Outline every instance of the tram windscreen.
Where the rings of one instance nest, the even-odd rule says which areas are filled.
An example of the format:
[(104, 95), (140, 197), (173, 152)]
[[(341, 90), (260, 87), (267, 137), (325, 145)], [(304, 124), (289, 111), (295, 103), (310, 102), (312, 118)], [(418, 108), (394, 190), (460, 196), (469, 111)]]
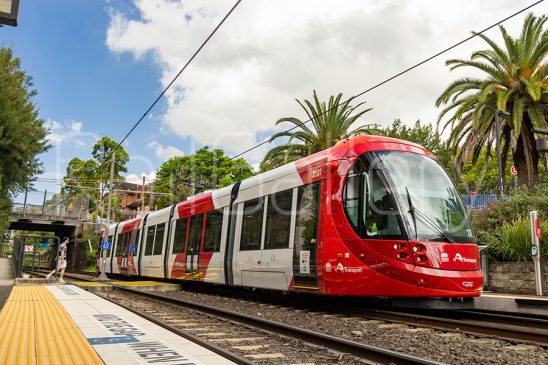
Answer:
[(392, 151), (375, 151), (366, 153), (357, 160), (347, 176), (344, 193), (344, 206), (348, 220), (356, 231), (362, 238), (381, 239), (405, 239), (404, 222), (410, 239), (422, 241), (442, 241), (456, 243), (467, 243), (474, 242), (471, 227), (461, 200), (453, 183), (443, 168), (434, 160), (426, 156), (408, 152)]

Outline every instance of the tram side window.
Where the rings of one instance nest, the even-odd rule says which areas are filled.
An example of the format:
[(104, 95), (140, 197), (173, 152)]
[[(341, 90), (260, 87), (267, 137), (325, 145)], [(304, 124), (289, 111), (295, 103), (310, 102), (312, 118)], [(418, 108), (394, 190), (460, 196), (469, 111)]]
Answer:
[(269, 196), (267, 207), (266, 227), (265, 236), (265, 249), (270, 249), (289, 248), (289, 240), (291, 217), (291, 210), (293, 189), (273, 194)]
[(172, 253), (176, 254), (179, 253), (183, 253), (186, 241), (187, 228), (188, 222), (188, 218), (186, 217), (176, 221), (175, 226), (174, 240), (174, 244)]
[(128, 255), (128, 250), (130, 242), (131, 232), (132, 231), (129, 231), (124, 234), (123, 244), (122, 255), (123, 257), (127, 257)]
[(345, 199), (344, 204), (348, 218), (354, 226), (354, 227), (358, 227), (359, 223), (359, 210), (360, 188), (360, 174), (355, 174), (353, 175), (349, 175), (345, 187)]
[(198, 253), (200, 249), (200, 245), (202, 236), (203, 220), (203, 214), (199, 214), (191, 217), (190, 220), (189, 236), (188, 238), (187, 253)]
[(369, 179), (369, 184), (367, 184), (367, 179), (364, 177), (364, 192), (365, 198), (363, 202), (363, 206), (365, 225), (365, 234), (361, 236), (365, 238), (374, 237), (389, 239), (405, 239), (401, 232), (398, 220), (398, 210), (393, 196), (379, 175), (378, 171), (374, 171), (370, 174), (366, 175)]
[(310, 250), (316, 243), (317, 238), (319, 201), (320, 186), (319, 183), (313, 183), (308, 185), (302, 186), (298, 188), (297, 201), (297, 212), (295, 234), (295, 243), (294, 243), (296, 252), (299, 252), (303, 250)]
[(166, 226), (165, 222), (164, 224), (157, 225), (156, 229), (156, 233), (154, 241), (153, 255), (160, 255), (162, 254), (165, 235), (165, 224)]
[(203, 252), (216, 252), (220, 251), (220, 246), (221, 236), (223, 217), (223, 210), (222, 209), (218, 210), (209, 211), (206, 215), (206, 223), (204, 241), (204, 245)]
[(133, 255), (131, 256), (136, 256), (139, 244), (140, 232), (139, 228), (130, 232), (130, 237), (128, 249), (128, 254)]
[(120, 233), (118, 235), (117, 233), (116, 244), (116, 250), (115, 257), (122, 256), (123, 242), (123, 235), (124, 234)]
[(111, 249), (108, 249), (107, 252), (107, 257), (111, 257), (113, 249), (112, 251), (112, 245), (114, 244), (113, 240), (113, 236), (111, 235), (110, 235), (107, 242), (110, 242), (111, 244)]
[(240, 245), (240, 250), (260, 250), (261, 246), (261, 240), (263, 216), (264, 200), (263, 198), (259, 198), (244, 203), (242, 222), (242, 227)]
[(152, 255), (154, 240), (156, 226), (151, 226), (147, 228), (146, 243), (144, 255), (148, 256)]
[(394, 198), (380, 174), (380, 170), (374, 169), (369, 169), (369, 172), (361, 171), (349, 175), (346, 182), (344, 194), (344, 206), (346, 215), (354, 229), (362, 238), (379, 239), (405, 239), (401, 232), (400, 225), (398, 219), (398, 210)]

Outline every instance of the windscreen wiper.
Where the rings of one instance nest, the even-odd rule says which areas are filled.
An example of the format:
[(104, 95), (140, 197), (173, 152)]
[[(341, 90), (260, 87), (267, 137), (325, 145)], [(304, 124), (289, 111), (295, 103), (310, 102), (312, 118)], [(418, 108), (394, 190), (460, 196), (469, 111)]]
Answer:
[(417, 208), (413, 205), (409, 191), (407, 187), (406, 188), (407, 196), (410, 209), (409, 213), (411, 213), (413, 218), (416, 236), (418, 235), (416, 221), (416, 217), (418, 217), (424, 222), (428, 224), (437, 231), (446, 239), (451, 243), (457, 243), (450, 235), (450, 234), (442, 229), (438, 224)]

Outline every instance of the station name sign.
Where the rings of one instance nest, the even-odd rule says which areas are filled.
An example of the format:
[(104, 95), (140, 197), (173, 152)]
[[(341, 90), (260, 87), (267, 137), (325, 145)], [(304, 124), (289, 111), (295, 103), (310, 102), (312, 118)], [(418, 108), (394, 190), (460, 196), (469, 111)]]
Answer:
[(19, 0), (0, 0), (0, 25), (4, 25), (17, 26), (18, 15), (19, 9)]

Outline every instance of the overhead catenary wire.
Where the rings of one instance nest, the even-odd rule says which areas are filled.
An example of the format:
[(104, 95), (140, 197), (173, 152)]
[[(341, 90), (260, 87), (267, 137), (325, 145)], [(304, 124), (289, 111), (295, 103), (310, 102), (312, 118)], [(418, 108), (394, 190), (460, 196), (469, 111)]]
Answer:
[[(451, 50), (467, 42), (481, 34), (499, 25), (512, 18), (537, 5), (545, 0), (540, 0), (524, 8), (489, 26), (478, 32), (475, 32), (470, 36), (419, 62), (392, 76), (349, 98), (335, 106), (295, 126), (284, 131), (283, 133), (287, 133), (292, 131), (337, 108), (352, 100), (361, 96), (385, 84), (410, 71)], [(266, 144), (272, 142), (272, 137), (269, 138), (258, 144), (232, 157), (231, 160), (238, 158), (249, 152)]]
[(240, 4), (241, 0), (237, 0), (230, 10), (227, 13), (208, 36), (185, 64), (161, 93), (144, 113), (139, 120), (138, 120), (124, 137), (108, 155), (98, 169), (100, 169), (104, 164), (108, 162), (113, 152), (114, 153), (139, 125), (166, 93), (183, 72), (195, 58), (198, 54), (215, 34), (217, 31), (223, 24), (237, 7)]

